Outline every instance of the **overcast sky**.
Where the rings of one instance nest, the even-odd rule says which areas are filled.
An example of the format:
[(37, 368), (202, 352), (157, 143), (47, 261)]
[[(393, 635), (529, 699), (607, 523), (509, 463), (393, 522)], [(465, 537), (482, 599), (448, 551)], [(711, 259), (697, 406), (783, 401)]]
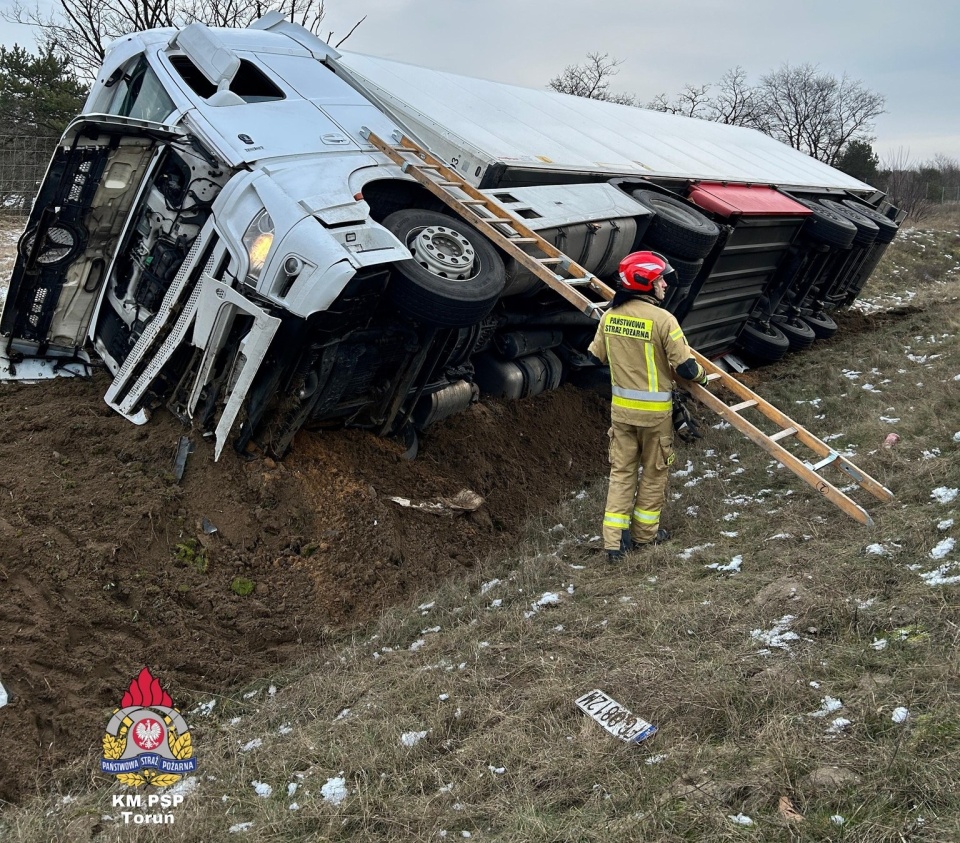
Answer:
[[(779, 0), (669, 0), (654, 3), (637, 0), (328, 0), (323, 34), (333, 30), (333, 44), (361, 17), (368, 16), (343, 48), (443, 70), (541, 88), (567, 65), (581, 63), (589, 52), (605, 52), (624, 61), (611, 88), (635, 94), (642, 103), (663, 92), (671, 97), (685, 85), (715, 82), (727, 70), (740, 64), (752, 82), (783, 63), (812, 63), (837, 76), (846, 74), (886, 97), (886, 113), (875, 122), (875, 149), (883, 160), (906, 152), (913, 163), (941, 154), (960, 160), (960, 3), (943, 0), (801, 0), (789, 4)], [(0, 23), (2, 43), (32, 45), (30, 30)]]

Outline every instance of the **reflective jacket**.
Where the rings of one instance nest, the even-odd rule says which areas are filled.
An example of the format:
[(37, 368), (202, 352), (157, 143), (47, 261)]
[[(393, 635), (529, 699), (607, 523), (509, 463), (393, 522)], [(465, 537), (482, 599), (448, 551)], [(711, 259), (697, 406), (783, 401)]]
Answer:
[(645, 427), (657, 424), (672, 411), (672, 369), (676, 368), (693, 356), (675, 316), (656, 305), (654, 298), (630, 299), (617, 308), (604, 313), (589, 351), (610, 367), (612, 387), (611, 418), (615, 421)]

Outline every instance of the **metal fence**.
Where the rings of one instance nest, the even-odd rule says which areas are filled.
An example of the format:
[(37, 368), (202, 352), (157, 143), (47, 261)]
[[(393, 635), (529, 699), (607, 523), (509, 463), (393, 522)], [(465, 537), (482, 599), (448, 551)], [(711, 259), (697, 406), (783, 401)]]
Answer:
[(0, 135), (0, 214), (15, 216), (25, 216), (29, 214), (33, 200), (43, 179), (58, 138), (43, 136)]

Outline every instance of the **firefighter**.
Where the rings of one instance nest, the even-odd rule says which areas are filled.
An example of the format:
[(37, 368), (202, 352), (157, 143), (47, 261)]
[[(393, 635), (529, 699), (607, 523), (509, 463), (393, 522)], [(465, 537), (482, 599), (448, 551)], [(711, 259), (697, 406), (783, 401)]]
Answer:
[[(604, 545), (609, 562), (620, 562), (628, 550), (668, 540), (669, 532), (659, 526), (669, 467), (673, 460), (672, 369), (682, 378), (706, 385), (706, 373), (693, 357), (676, 317), (661, 308), (667, 286), (665, 276), (673, 272), (665, 257), (651, 251), (639, 251), (626, 256), (619, 265), (619, 285), (610, 306), (604, 314), (589, 352), (610, 368), (612, 390), (610, 444), (610, 479), (603, 523)], [(643, 468), (638, 490), (638, 468)]]

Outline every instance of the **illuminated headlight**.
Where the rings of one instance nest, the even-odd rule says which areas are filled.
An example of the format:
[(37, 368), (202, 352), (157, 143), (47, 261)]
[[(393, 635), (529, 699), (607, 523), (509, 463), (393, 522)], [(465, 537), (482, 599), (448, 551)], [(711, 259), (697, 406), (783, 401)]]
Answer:
[(246, 230), (242, 238), (242, 243), (246, 249), (249, 261), (249, 269), (245, 280), (247, 284), (256, 286), (274, 240), (274, 224), (268, 212), (264, 209), (253, 220)]

